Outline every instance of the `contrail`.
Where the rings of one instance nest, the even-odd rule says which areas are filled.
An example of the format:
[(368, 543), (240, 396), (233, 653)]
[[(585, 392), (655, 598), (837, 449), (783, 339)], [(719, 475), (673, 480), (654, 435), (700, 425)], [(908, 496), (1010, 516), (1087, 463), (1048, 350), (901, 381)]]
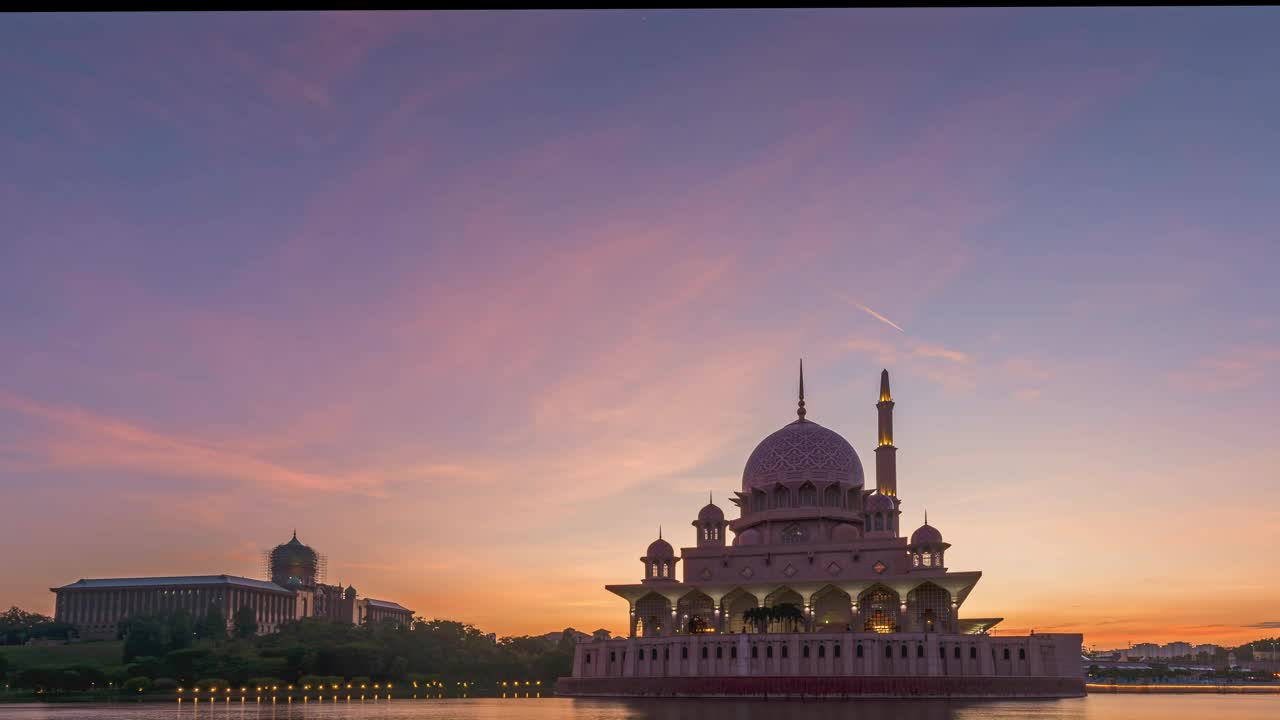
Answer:
[(861, 303), (854, 301), (855, 306), (856, 305), (865, 312), (884, 323), (900, 331), (905, 333), (904, 329), (881, 314)]

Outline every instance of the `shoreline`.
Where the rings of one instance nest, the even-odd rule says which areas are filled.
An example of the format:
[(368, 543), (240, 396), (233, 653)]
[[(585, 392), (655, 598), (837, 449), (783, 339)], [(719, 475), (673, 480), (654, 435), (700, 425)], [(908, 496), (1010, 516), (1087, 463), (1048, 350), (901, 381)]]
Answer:
[(1280, 694), (1280, 684), (1256, 685), (1185, 684), (1137, 684), (1085, 683), (1087, 693), (1108, 694)]

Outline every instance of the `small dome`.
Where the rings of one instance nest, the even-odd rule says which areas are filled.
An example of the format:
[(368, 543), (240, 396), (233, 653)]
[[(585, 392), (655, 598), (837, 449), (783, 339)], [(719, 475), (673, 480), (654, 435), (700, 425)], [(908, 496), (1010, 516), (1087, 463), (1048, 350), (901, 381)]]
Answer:
[(345, 590), (345, 595), (346, 599), (351, 599), (356, 598), (357, 592), (354, 586), (349, 585)]
[(858, 527), (852, 524), (846, 523), (842, 523), (833, 528), (831, 535), (832, 542), (837, 543), (843, 543), (856, 541), (861, 537), (861, 533)]
[(760, 544), (762, 540), (760, 532), (755, 528), (750, 528), (738, 534), (735, 539), (734, 545), (756, 545)]
[(876, 491), (867, 496), (865, 503), (865, 512), (891, 512), (896, 510), (894, 500), (890, 496), (884, 495)]
[(646, 557), (651, 558), (674, 557), (674, 552), (672, 547), (668, 542), (661, 538), (659, 538), (649, 545), (646, 553)]
[(941, 533), (934, 527), (926, 523), (917, 529), (912, 535), (910, 541), (911, 545), (921, 546), (926, 545), (939, 545), (943, 543), (943, 539)]
[(709, 503), (700, 510), (698, 514), (698, 522), (724, 522), (724, 511), (713, 503)]

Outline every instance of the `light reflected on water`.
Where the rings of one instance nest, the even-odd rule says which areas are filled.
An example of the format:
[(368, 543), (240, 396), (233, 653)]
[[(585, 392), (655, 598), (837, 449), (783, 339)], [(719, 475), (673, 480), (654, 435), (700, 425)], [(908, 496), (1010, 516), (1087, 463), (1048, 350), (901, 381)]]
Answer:
[(1107, 695), (1077, 699), (1033, 701), (849, 700), (808, 701), (792, 700), (751, 701), (711, 699), (689, 700), (630, 700), (534, 698), (351, 700), (285, 704), (229, 703), (122, 703), (106, 705), (56, 704), (0, 705), (0, 715), (6, 720), (611, 720), (1028, 720), (1258, 720), (1280, 718), (1280, 697), (1239, 695)]

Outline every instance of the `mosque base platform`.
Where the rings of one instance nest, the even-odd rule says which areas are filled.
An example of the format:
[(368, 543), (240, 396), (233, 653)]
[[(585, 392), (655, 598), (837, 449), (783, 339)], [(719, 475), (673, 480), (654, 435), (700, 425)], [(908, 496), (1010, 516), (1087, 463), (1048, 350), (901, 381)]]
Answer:
[(825, 698), (1060, 698), (1083, 697), (1086, 693), (1083, 677), (920, 677), (884, 676), (808, 677), (804, 676), (768, 677), (662, 677), (562, 678), (557, 681), (556, 695), (579, 697)]

